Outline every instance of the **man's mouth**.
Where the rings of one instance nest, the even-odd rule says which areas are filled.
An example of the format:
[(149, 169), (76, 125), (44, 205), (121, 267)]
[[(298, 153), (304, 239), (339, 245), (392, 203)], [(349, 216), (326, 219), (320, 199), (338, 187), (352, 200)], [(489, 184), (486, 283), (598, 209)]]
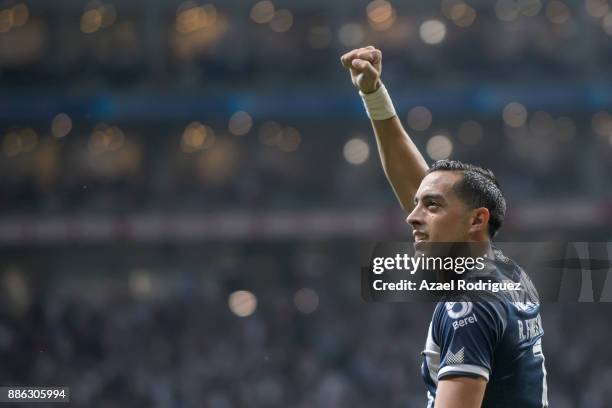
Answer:
[(415, 231), (413, 234), (416, 243), (417, 242), (422, 242), (426, 241), (428, 237), (427, 234), (420, 232)]

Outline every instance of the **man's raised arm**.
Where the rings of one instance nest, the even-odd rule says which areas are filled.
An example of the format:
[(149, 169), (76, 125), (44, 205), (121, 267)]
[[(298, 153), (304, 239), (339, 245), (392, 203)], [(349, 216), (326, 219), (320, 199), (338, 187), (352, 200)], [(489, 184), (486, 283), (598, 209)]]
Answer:
[(381, 51), (371, 46), (350, 51), (342, 56), (341, 61), (344, 67), (350, 71), (353, 84), (360, 91), (373, 127), (380, 156), (384, 171), (404, 211), (411, 212), (414, 205), (413, 198), (428, 168), (427, 163), (404, 129), (394, 110), (385, 88), (380, 81), (380, 76), (382, 68), (382, 55)]

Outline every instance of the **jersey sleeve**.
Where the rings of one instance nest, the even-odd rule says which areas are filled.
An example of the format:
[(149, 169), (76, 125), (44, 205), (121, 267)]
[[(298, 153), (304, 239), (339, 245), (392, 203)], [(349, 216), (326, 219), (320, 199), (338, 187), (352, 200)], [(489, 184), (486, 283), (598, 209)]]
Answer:
[(488, 381), (492, 370), (494, 352), (497, 345), (501, 340), (507, 324), (507, 313), (500, 303), (488, 302), (476, 302), (464, 301), (462, 302), (446, 302), (438, 304), (432, 324), (433, 338), (440, 348), (440, 364), (437, 377), (438, 380), (451, 375), (482, 377)]

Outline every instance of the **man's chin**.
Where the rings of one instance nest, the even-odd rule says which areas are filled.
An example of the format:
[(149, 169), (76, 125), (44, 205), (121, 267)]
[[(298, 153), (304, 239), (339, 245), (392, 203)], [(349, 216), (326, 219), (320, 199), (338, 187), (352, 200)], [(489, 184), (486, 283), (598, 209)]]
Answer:
[(415, 251), (415, 255), (426, 254), (427, 252), (427, 248), (431, 248), (431, 244), (429, 240), (418, 240), (420, 241), (415, 241), (413, 245)]
[(418, 240), (414, 242), (413, 246), (415, 251), (415, 255), (422, 255), (432, 257), (443, 257), (451, 255), (451, 250), (455, 244), (454, 242), (439, 241), (435, 241), (428, 237), (427, 239)]

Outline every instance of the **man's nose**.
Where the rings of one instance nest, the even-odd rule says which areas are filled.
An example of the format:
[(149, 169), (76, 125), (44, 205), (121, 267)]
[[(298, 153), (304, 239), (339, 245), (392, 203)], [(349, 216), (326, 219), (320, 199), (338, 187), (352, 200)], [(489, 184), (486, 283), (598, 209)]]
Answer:
[(406, 217), (406, 222), (414, 228), (415, 228), (415, 226), (423, 224), (422, 223), (422, 219), (420, 215), (420, 211), (418, 210), (418, 206), (415, 206), (415, 207), (410, 214)]

